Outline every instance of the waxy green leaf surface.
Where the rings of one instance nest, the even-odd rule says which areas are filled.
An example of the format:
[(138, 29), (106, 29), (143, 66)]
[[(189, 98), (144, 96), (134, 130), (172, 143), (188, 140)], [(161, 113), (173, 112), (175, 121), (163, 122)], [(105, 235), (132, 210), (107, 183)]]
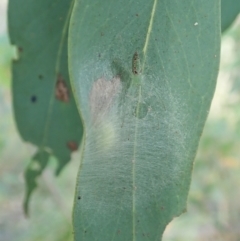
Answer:
[(77, 102), (83, 119), (85, 130), (82, 152), (82, 158), (77, 183), (74, 211), (74, 232), (76, 241), (115, 240), (123, 241), (160, 240), (165, 227), (172, 219), (186, 210), (186, 203), (190, 182), (193, 163), (201, 133), (209, 110), (215, 87), (219, 61), (220, 37), (220, 5), (218, 0), (210, 1), (206, 0), (176, 1), (171, 0), (101, 1), (76, 0), (70, 24), (69, 47), (70, 75)]
[(240, 1), (238, 0), (221, 0), (221, 25), (222, 31), (225, 31), (233, 22), (236, 18), (237, 16), (240, 12)]

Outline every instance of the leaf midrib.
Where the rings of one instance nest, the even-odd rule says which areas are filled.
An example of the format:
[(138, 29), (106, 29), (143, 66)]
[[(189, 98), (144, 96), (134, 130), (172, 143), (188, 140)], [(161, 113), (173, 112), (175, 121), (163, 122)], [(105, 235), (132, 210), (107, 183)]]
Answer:
[[(132, 210), (133, 214), (132, 219), (133, 231), (132, 229), (133, 235), (133, 241), (136, 241), (136, 205), (135, 207), (136, 199), (136, 178), (135, 174), (136, 170), (136, 154), (137, 150), (136, 146), (137, 140), (138, 130), (138, 126), (139, 118), (138, 120), (140, 104), (142, 97), (141, 83), (140, 82), (138, 93), (138, 100), (136, 114), (135, 128), (134, 133), (135, 131), (134, 140), (133, 158), (132, 163), (132, 187), (133, 191), (132, 204)], [(152, 31), (153, 24), (153, 20), (155, 15), (158, 0), (153, 0), (153, 5), (150, 18), (149, 25), (147, 31), (146, 38), (143, 49), (143, 55), (142, 70), (142, 74), (144, 73), (144, 69), (145, 65), (147, 52), (149, 43), (150, 35)]]

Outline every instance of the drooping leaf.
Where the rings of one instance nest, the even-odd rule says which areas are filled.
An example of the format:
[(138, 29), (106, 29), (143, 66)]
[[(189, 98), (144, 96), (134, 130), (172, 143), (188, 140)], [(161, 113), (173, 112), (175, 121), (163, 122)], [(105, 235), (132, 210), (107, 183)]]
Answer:
[(237, 16), (240, 12), (240, 1), (238, 0), (221, 0), (221, 24), (222, 32), (224, 32), (233, 22)]
[(132, 1), (127, 0), (115, 1), (104, 0), (98, 1), (76, 0), (71, 18), (69, 40), (69, 63), (72, 85), (85, 127), (82, 157), (77, 183), (74, 211), (74, 229), (76, 241), (129, 240), (137, 241), (144, 240), (160, 240), (165, 227), (173, 217), (178, 216), (185, 210), (193, 163), (198, 144), (214, 92), (219, 63), (220, 41), (220, 0), (164, 1), (153, 0), (149, 1), (144, 0)]
[[(19, 56), (13, 63), (12, 71), (13, 75), (12, 85), (14, 112), (18, 129), (23, 139), (36, 145), (39, 149), (37, 155), (42, 157), (37, 159), (42, 169), (47, 165), (48, 157), (47, 152), (57, 157), (58, 161), (57, 175), (70, 159), (71, 152), (78, 148), (82, 134), (82, 125), (80, 119), (70, 86), (68, 70), (67, 47), (67, 43), (69, 20), (72, 8), (73, 1), (57, 0), (50, 1), (46, 0), (37, 1), (27, 0), (9, 0), (9, 28), (11, 43), (17, 47)], [(35, 178), (42, 172), (32, 172), (31, 168), (27, 172), (27, 192), (25, 203), (25, 210), (27, 210), (28, 198), (36, 186)]]
[(42, 174), (42, 172), (45, 168), (48, 162), (49, 158), (49, 153), (45, 151), (41, 151), (37, 153), (36, 154), (32, 159), (29, 165), (25, 171), (25, 179), (27, 184), (25, 197), (24, 204), (24, 210), (25, 214), (28, 214), (28, 210), (30, 197), (32, 193), (37, 186), (37, 177)]

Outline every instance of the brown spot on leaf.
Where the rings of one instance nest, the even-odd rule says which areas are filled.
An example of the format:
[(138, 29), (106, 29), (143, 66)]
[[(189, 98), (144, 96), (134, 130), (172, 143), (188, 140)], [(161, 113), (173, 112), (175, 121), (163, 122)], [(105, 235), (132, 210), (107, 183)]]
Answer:
[(78, 148), (78, 146), (76, 142), (74, 141), (69, 141), (67, 144), (68, 149), (72, 151), (72, 152), (77, 150)]
[(57, 80), (55, 88), (55, 95), (57, 99), (63, 102), (68, 102), (69, 100), (69, 93), (68, 88), (64, 80), (60, 74), (59, 73)]

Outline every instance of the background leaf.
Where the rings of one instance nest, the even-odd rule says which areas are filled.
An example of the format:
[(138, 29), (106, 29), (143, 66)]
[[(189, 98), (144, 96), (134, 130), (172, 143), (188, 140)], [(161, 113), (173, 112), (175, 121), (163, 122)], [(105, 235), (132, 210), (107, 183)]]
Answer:
[[(13, 81), (12, 85), (13, 95), (13, 102), (16, 121), (18, 129), (23, 139), (36, 145), (39, 149), (37, 155), (42, 157), (37, 160), (42, 162), (41, 167), (45, 167), (49, 156), (46, 152), (50, 153), (57, 157), (58, 161), (58, 167), (56, 173), (58, 174), (69, 160), (71, 152), (77, 149), (82, 135), (82, 127), (80, 119), (71, 90), (69, 81), (67, 61), (67, 34), (70, 14), (72, 5), (72, 1), (56, 0), (53, 1), (9, 0), (9, 28), (11, 43), (17, 47), (18, 51), (18, 59), (13, 62)], [(35, 178), (42, 172), (37, 172), (37, 174), (30, 164), (26, 173), (27, 187), (25, 203), (27, 209), (28, 198), (36, 185)]]
[(72, 84), (85, 126), (82, 160), (78, 176), (74, 212), (74, 222), (75, 240), (159, 240), (167, 223), (175, 216), (179, 215), (184, 211), (188, 192), (193, 161), (214, 91), (218, 69), (220, 45), (220, 1), (168, 1), (150, 1), (140, 0), (136, 2), (124, 0), (110, 2), (106, 0), (90, 2), (86, 0), (76, 0), (70, 25), (69, 48), (69, 62)]
[(239, 13), (240, 11), (240, 1), (232, 0), (221, 0), (221, 19), (222, 23), (221, 24), (222, 32), (226, 30), (232, 23), (235, 19)]

